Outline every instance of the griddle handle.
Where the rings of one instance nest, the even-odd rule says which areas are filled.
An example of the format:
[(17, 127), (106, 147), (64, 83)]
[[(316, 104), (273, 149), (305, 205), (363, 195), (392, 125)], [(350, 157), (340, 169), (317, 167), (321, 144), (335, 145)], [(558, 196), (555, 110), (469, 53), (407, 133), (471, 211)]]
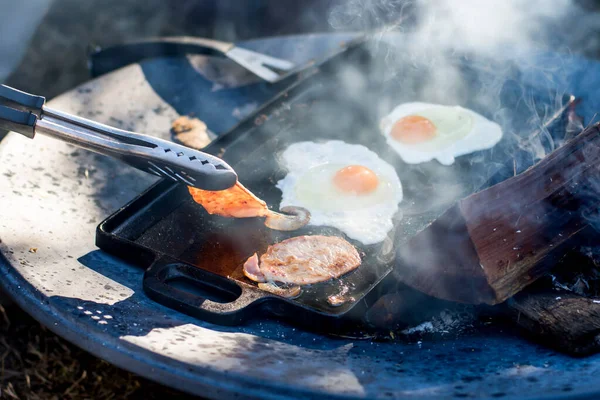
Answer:
[(191, 54), (196, 54), (212, 56), (223, 56), (226, 51), (234, 45), (208, 39), (189, 37), (168, 37), (166, 38), (154, 38), (132, 42), (94, 50), (89, 56), (88, 64), (92, 77), (97, 77), (128, 65), (139, 62), (146, 59), (158, 57), (179, 57)]
[[(240, 286), (226, 278), (211, 273), (194, 266), (186, 264), (165, 256), (154, 262), (144, 273), (143, 284), (145, 293), (154, 300), (168, 307), (180, 310), (188, 314), (216, 324), (225, 325), (238, 325), (246, 320), (248, 316), (256, 315), (256, 309), (268, 296), (260, 291)], [(202, 291), (224, 299), (224, 302), (210, 300), (207, 296), (195, 293), (191, 290), (181, 289), (181, 283), (194, 286)]]

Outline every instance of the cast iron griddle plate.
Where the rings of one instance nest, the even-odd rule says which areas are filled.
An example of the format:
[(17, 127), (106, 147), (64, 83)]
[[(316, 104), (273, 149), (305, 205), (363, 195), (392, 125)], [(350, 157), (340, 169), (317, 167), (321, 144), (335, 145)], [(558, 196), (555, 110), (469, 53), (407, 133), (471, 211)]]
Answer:
[[(560, 96), (518, 84), (518, 72), (511, 72), (512, 79), (500, 78), (475, 64), (457, 59), (452, 82), (433, 79), (439, 71), (394, 60), (394, 72), (390, 74), (389, 55), (383, 50), (367, 54), (358, 48), (324, 65), (323, 71), (299, 83), (212, 144), (207, 151), (217, 154), (224, 151), (223, 158), (235, 168), (241, 182), (273, 208), (278, 209), (282, 194), (274, 185), (287, 174), (279, 163), (279, 154), (291, 144), (300, 141), (340, 140), (366, 146), (395, 168), (403, 185), (404, 199), (395, 218), (395, 228), (384, 242), (370, 246), (351, 240), (334, 228), (309, 226), (291, 233), (272, 231), (264, 227), (261, 219), (229, 219), (209, 215), (191, 199), (185, 188), (162, 181), (99, 226), (97, 243), (101, 248), (146, 266), (158, 258), (146, 274), (145, 288), (150, 296), (168, 305), (217, 323), (234, 324), (251, 315), (250, 306), (262, 305), (263, 310), (321, 330), (338, 330), (339, 320), (357, 322), (378, 294), (373, 289), (390, 270), (393, 262), (394, 244), (405, 240), (426, 227), (456, 200), (524, 170), (534, 163), (533, 151), (547, 151), (560, 144), (565, 131), (563, 112), (570, 96)], [(379, 120), (398, 104), (417, 101), (462, 105), (502, 124), (504, 139), (492, 149), (460, 157), (452, 166), (442, 166), (437, 161), (409, 166), (388, 146), (379, 130)], [(309, 234), (335, 235), (344, 237), (356, 246), (362, 254), (363, 263), (358, 269), (336, 280), (304, 287), (301, 296), (293, 300), (285, 300), (259, 290), (241, 272), (242, 263), (255, 252), (262, 253), (268, 245), (295, 236)], [(330, 306), (327, 297), (345, 291), (348, 302), (338, 307)], [(540, 119), (549, 123), (546, 131), (539, 133)], [(131, 251), (145, 249), (142, 253)]]

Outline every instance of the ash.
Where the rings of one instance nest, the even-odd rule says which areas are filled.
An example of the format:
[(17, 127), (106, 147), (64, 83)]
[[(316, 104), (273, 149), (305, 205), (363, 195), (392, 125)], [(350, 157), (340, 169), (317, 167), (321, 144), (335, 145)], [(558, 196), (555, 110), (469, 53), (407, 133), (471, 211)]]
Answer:
[(478, 316), (473, 306), (463, 306), (456, 309), (445, 309), (431, 319), (416, 326), (402, 330), (401, 334), (408, 336), (413, 336), (417, 335), (421, 336), (425, 334), (437, 335), (460, 334), (465, 332), (474, 328), (478, 319)]
[(558, 264), (554, 269), (554, 273), (545, 278), (554, 290), (564, 290), (588, 297), (595, 297), (600, 296), (600, 246), (581, 246), (578, 251), (571, 254), (567, 254)]

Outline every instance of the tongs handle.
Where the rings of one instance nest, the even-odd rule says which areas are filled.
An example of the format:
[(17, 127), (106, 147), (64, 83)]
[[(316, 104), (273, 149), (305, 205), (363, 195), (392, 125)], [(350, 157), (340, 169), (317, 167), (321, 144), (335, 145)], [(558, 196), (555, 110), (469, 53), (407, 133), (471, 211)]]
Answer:
[(1, 105), (0, 106), (0, 129), (17, 132), (22, 134), (27, 137), (32, 138), (35, 136), (35, 125), (38, 118), (30, 112), (22, 111), (14, 109)]
[(30, 138), (34, 138), (36, 131), (83, 148), (118, 159), (138, 169), (194, 187), (206, 190), (216, 191), (231, 188), (237, 181), (237, 175), (227, 163), (215, 156), (170, 142), (149, 136), (118, 129), (44, 106), (45, 98), (31, 95), (0, 84), (0, 128), (20, 133)]
[(30, 138), (35, 137), (35, 124), (42, 111), (45, 101), (44, 97), (29, 94), (4, 85), (0, 85), (0, 128), (20, 133)]
[(30, 94), (5, 85), (0, 85), (0, 105), (6, 106), (14, 109), (33, 113), (39, 117), (41, 113), (46, 100), (43, 96), (39, 96)]

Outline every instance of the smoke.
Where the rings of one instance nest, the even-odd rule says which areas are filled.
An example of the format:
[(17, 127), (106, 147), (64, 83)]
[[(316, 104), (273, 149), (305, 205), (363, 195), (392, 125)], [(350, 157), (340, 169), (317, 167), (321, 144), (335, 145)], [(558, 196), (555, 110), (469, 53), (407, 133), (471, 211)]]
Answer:
[[(557, 0), (550, 3), (542, 0), (349, 0), (333, 7), (329, 17), (330, 24), (337, 30), (359, 30), (378, 33), (379, 41), (388, 45), (384, 71), (388, 80), (404, 80), (404, 86), (414, 93), (414, 100), (445, 104), (471, 105), (479, 112), (503, 125), (518, 149), (527, 152), (533, 160), (541, 159), (563, 142), (550, 133), (553, 122), (559, 118), (569, 98), (562, 77), (562, 63), (543, 64), (534, 56), (542, 51), (550, 51), (560, 54), (566, 62), (572, 55), (572, 51), (586, 52), (598, 42), (593, 33), (600, 31), (600, 18), (578, 6), (574, 0)], [(521, 78), (533, 72), (544, 78), (551, 89), (544, 93), (527, 88)], [(513, 104), (507, 104), (501, 100), (508, 88), (513, 91)], [(473, 73), (464, 73), (465, 64), (477, 74), (479, 88), (474, 91)], [(384, 35), (390, 29), (401, 35)], [(357, 85), (358, 80), (352, 79), (347, 86)], [(417, 75), (414, 69), (426, 72)], [(392, 106), (384, 105), (382, 111)]]
[(556, 38), (568, 45), (567, 35), (581, 37), (573, 32), (581, 31), (581, 23), (588, 25), (595, 19), (576, 5), (573, 0), (557, 0), (550, 2), (542, 0), (348, 0), (333, 7), (329, 19), (331, 26), (339, 30), (362, 30), (395, 29), (405, 33), (413, 51), (429, 51), (443, 52), (450, 50), (473, 51), (479, 53), (497, 54), (508, 48), (544, 48), (553, 47), (557, 44)]
[[(468, 107), (503, 126), (505, 137), (501, 143), (488, 152), (478, 152), (465, 157), (472, 167), (469, 171), (447, 168), (456, 176), (443, 178), (448, 182), (463, 182), (466, 174), (472, 182), (482, 183), (501, 173), (496, 182), (522, 172), (562, 144), (566, 135), (572, 135), (559, 126), (571, 100), (564, 83), (563, 62), (544, 64), (536, 56), (548, 50), (560, 56), (566, 65), (574, 51), (586, 54), (598, 44), (600, 17), (580, 8), (574, 0), (558, 0), (550, 2), (542, 0), (348, 0), (335, 6), (329, 16), (330, 25), (339, 31), (354, 30), (376, 32), (378, 50), (388, 52), (381, 60), (381, 77), (400, 94), (377, 105), (380, 117), (402, 102), (420, 101)], [(430, 194), (444, 204), (452, 204), (465, 195), (464, 191), (449, 191), (442, 184)], [(391, 233), (397, 243), (408, 239), (402, 232), (408, 223), (406, 205), (400, 204), (400, 212), (406, 216), (399, 224), (398, 232)], [(405, 174), (401, 179), (404, 187), (419, 187), (419, 180), (428, 180), (430, 176)], [(532, 88), (524, 78), (532, 73), (544, 78), (546, 86)], [(580, 129), (583, 125), (570, 110), (568, 129)], [(440, 243), (432, 242), (426, 247), (433, 252), (440, 248)], [(435, 219), (440, 210), (422, 210)], [(345, 82), (346, 86), (358, 85), (355, 76)], [(414, 193), (406, 193), (404, 202), (409, 202)], [(394, 31), (394, 35), (386, 35), (385, 31)]]
[(442, 49), (459, 49), (481, 53), (496, 54), (509, 47), (527, 48), (536, 45), (544, 44), (549, 28), (556, 25), (559, 20), (566, 15), (571, 6), (571, 0), (555, 0), (551, 5), (545, 0), (490, 0), (486, 1), (472, 0), (453, 1), (449, 0), (428, 0), (419, 3), (417, 25), (413, 35), (415, 42), (420, 46), (426, 43)]
[[(395, 98), (388, 96), (377, 104), (376, 114), (383, 116), (401, 102), (422, 101), (441, 104), (465, 106), (499, 123), (503, 128), (508, 145), (496, 146), (495, 151), (505, 153), (505, 162), (488, 162), (477, 154), (470, 156), (470, 162), (483, 172), (472, 179), (483, 183), (510, 163), (510, 169), (515, 173), (521, 172), (554, 150), (564, 141), (552, 131), (571, 99), (561, 81), (561, 63), (542, 64), (533, 56), (544, 50), (560, 51), (565, 60), (572, 56), (568, 47), (574, 45), (573, 32), (600, 27), (600, 23), (576, 6), (573, 0), (556, 0), (550, 4), (543, 0), (422, 0), (418, 1), (398, 0), (348, 0), (333, 6), (329, 18), (330, 25), (339, 30), (358, 30), (376, 33), (374, 43), (378, 51), (388, 52), (384, 57), (378, 57), (380, 76), (403, 93)], [(349, 93), (364, 93), (366, 83), (357, 78), (359, 71), (343, 71), (344, 84)], [(546, 89), (528, 87), (522, 78), (532, 71), (549, 81)], [(449, 198), (443, 203), (450, 203), (458, 199)], [(390, 30), (396, 31), (394, 35), (385, 35)], [(578, 25), (580, 29), (568, 29)]]

